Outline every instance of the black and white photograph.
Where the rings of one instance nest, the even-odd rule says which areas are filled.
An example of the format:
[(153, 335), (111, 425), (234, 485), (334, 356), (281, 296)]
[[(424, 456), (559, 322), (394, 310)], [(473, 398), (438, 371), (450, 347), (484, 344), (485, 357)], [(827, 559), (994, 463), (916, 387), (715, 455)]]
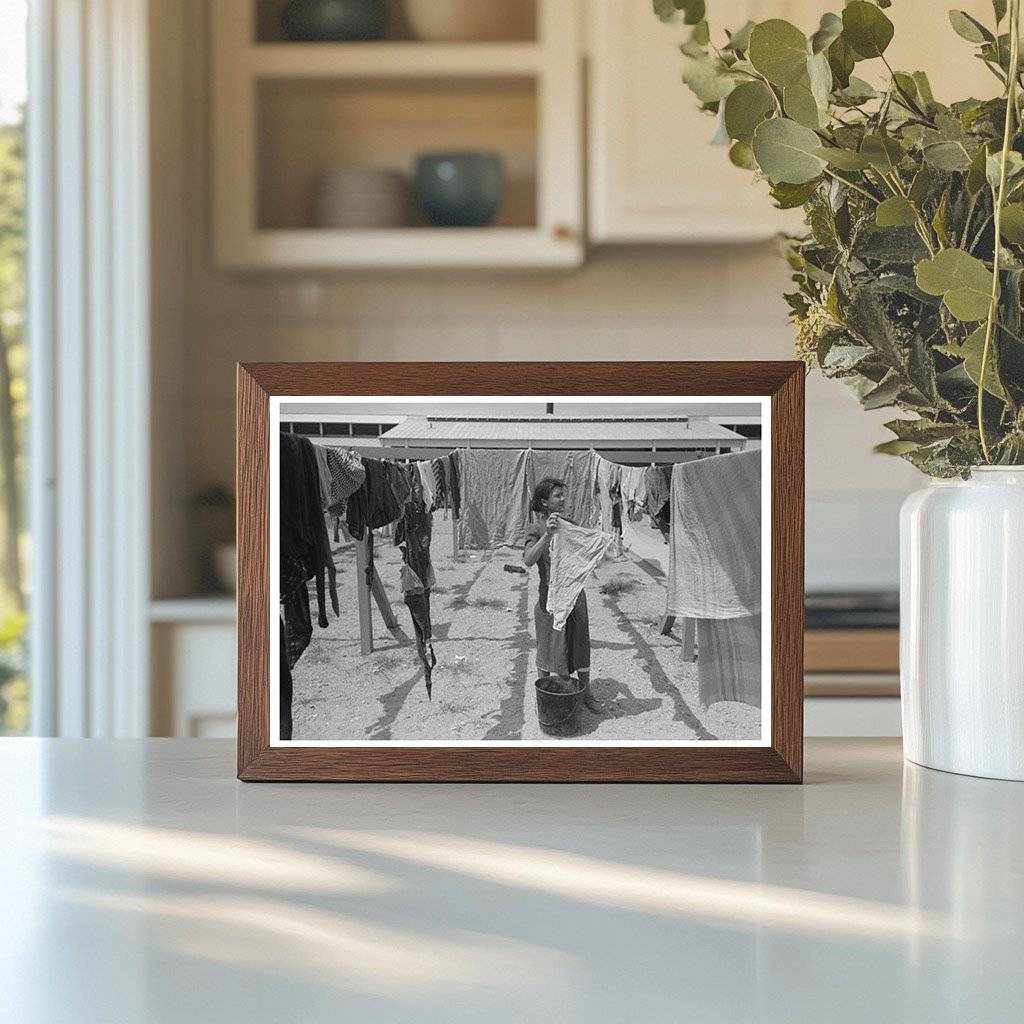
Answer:
[(297, 745), (464, 744), (764, 745), (770, 735), (769, 667), (765, 647), (770, 546), (765, 543), (768, 409), (762, 398), (531, 398), (280, 398), (271, 403), (271, 425), (280, 435), (271, 460), (272, 680), (272, 742)]

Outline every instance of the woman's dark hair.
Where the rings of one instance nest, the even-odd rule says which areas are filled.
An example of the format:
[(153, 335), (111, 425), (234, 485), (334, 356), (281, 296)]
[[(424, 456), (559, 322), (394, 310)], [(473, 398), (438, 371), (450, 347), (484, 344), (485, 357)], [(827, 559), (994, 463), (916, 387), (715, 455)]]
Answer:
[(537, 513), (543, 512), (542, 502), (547, 500), (552, 492), (557, 488), (565, 489), (565, 485), (564, 481), (553, 477), (543, 478), (535, 487), (530, 508), (532, 512)]

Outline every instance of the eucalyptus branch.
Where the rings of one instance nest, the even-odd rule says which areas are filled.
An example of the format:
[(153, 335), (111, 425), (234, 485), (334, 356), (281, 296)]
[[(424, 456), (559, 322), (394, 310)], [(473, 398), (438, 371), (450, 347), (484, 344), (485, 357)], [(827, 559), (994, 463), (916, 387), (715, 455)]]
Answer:
[(837, 175), (826, 167), (822, 172), (834, 180), (853, 189), (867, 198), (876, 205), (880, 202), (879, 198), (854, 182), (848, 180)]
[(1010, 0), (1009, 19), (1010, 52), (1005, 114), (998, 189), (995, 199), (994, 214), (994, 244), (992, 281), (989, 311), (986, 322), (978, 385), (978, 427), (983, 456), (988, 463), (992, 462), (984, 421), (984, 405), (985, 383), (994, 325), (997, 320), (1001, 247), (1001, 218), (1006, 189), (1006, 176), (1008, 156), (1011, 144), (1011, 130), (1016, 111), (1016, 90), (1018, 82), (1019, 52), (1019, 24), (1020, 0)]

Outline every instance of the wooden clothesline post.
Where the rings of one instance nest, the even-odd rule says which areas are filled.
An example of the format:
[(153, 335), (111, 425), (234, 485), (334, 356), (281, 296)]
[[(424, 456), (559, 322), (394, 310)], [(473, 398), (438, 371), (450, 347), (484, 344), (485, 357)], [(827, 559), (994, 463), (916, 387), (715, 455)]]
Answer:
[[(398, 628), (398, 620), (393, 610), (375, 565), (371, 565), (369, 549), (369, 530), (364, 530), (364, 537), (356, 542), (357, 589), (361, 654), (366, 655), (374, 651), (371, 594), (376, 602), (383, 619), (386, 628), (393, 631)], [(367, 587), (367, 573), (369, 569), (370, 582)]]
[[(689, 617), (684, 617), (682, 621), (683, 632), (681, 641), (682, 655), (684, 661), (691, 662), (695, 660), (696, 629), (696, 619)], [(659, 628), (661, 635), (669, 635), (676, 621), (676, 616), (672, 614), (665, 614), (662, 619)]]
[(366, 575), (369, 564), (368, 539), (368, 532), (364, 530), (364, 536), (356, 541), (356, 561), (357, 577), (356, 582), (360, 635), (360, 647), (362, 655), (367, 655), (373, 652), (373, 638), (372, 611), (370, 603), (370, 589), (366, 584)]

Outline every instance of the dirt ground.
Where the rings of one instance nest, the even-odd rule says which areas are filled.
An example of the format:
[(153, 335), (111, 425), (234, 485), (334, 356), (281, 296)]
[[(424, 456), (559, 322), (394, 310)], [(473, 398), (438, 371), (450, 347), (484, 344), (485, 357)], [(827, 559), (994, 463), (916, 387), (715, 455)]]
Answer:
[[(388, 537), (378, 537), (375, 546), (377, 568), (400, 625), (392, 634), (373, 603), (374, 653), (360, 655), (354, 544), (334, 544), (341, 612), (324, 630), (315, 625), (312, 641), (293, 671), (293, 740), (489, 740), (552, 739), (539, 728), (534, 687), (533, 607), (537, 598), (537, 569), (526, 575), (505, 573), (503, 564), (521, 565), (521, 552), (510, 548), (452, 556), (451, 521), (435, 513), (432, 556), (437, 582), (430, 601), (437, 663), (433, 673), (433, 701), (428, 701), (411, 621), (398, 585), (401, 554)], [(702, 710), (697, 693), (696, 664), (683, 659), (678, 628), (665, 637), (658, 630), (666, 596), (658, 568), (627, 556), (605, 561), (586, 586), (592, 641), (592, 688), (600, 699), (614, 699), (624, 715), (615, 719), (583, 711), (582, 740), (746, 740), (760, 737), (760, 710), (743, 704), (723, 702)]]

